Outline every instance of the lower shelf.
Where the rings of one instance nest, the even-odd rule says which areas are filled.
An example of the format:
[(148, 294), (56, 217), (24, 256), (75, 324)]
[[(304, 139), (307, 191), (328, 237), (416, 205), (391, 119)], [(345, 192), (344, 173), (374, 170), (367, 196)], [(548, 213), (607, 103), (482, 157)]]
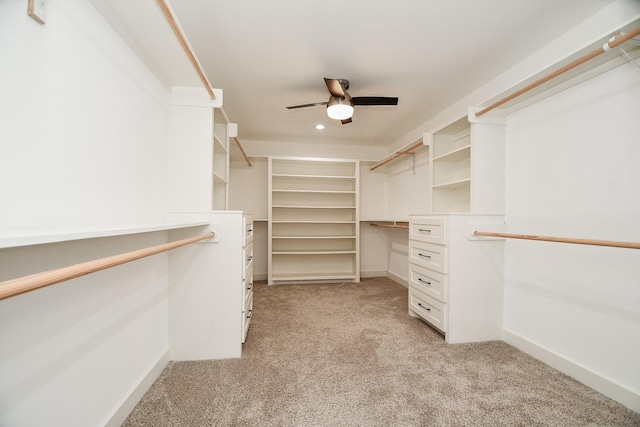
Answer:
[(334, 272), (330, 273), (325, 273), (323, 274), (317, 273), (310, 275), (291, 274), (287, 274), (273, 275), (271, 279), (275, 282), (312, 281), (340, 280), (354, 280), (358, 277), (352, 273), (346, 273), (342, 274)]

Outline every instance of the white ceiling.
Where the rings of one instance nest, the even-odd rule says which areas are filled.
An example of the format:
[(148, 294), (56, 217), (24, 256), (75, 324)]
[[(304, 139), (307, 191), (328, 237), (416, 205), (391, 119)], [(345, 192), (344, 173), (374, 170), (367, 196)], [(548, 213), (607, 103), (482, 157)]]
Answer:
[[(224, 90), (224, 109), (232, 121), (239, 123), (239, 139), (287, 141), (320, 141), (387, 146), (455, 102), (610, 4), (613, 0), (342, 0), (273, 0), (269, 1), (173, 0), (171, 5), (212, 85)], [(328, 118), (323, 106), (288, 111), (285, 106), (326, 101), (329, 96), (322, 77), (349, 79), (351, 96), (398, 96), (399, 104), (395, 107), (357, 107), (351, 124), (344, 125)], [(166, 55), (174, 46), (170, 43), (140, 41), (145, 26), (152, 25), (144, 17), (135, 24), (124, 22), (121, 15), (119, 31), (139, 41), (142, 55)], [(90, 0), (104, 15), (118, 7), (115, 0)], [(143, 13), (133, 9), (132, 4), (148, 3), (121, 0), (121, 14)], [(319, 122), (327, 128), (320, 132), (313, 127)], [(155, 1), (149, 1), (149, 7), (156, 8)], [(172, 73), (161, 69), (157, 73)]]

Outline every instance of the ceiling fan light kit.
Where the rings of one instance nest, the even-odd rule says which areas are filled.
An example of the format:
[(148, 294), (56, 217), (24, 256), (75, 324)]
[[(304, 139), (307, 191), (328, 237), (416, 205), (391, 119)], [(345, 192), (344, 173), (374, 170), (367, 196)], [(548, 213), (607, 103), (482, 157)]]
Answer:
[(351, 118), (354, 112), (354, 108), (350, 98), (342, 98), (335, 96), (331, 96), (327, 106), (327, 114), (329, 118), (337, 120), (343, 120)]
[(329, 101), (285, 107), (288, 109), (294, 109), (325, 105), (328, 117), (332, 119), (339, 120), (344, 124), (351, 123), (354, 110), (354, 106), (396, 106), (398, 103), (398, 97), (392, 97), (369, 96), (359, 97), (352, 97), (346, 92), (349, 88), (349, 81), (344, 79), (333, 79), (325, 78), (324, 81), (330, 93)]

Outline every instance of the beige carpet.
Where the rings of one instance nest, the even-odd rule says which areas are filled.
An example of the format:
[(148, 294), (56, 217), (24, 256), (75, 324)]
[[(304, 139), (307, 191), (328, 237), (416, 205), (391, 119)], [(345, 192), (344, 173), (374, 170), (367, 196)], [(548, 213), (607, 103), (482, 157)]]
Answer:
[(241, 359), (231, 360), (170, 363), (126, 421), (124, 426), (640, 426), (639, 415), (502, 342), (446, 345), (442, 337), (419, 320), (407, 315), (407, 289), (387, 279), (368, 279), (359, 284), (256, 285), (254, 299), (254, 317)]

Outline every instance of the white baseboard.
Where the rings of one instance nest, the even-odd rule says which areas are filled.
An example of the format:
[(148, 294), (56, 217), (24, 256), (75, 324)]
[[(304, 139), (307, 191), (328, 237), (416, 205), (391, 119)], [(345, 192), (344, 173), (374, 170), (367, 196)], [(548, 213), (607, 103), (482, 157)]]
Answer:
[(165, 352), (151, 369), (143, 377), (137, 386), (133, 390), (111, 417), (104, 427), (118, 427), (122, 425), (128, 416), (161, 373), (170, 361), (168, 348)]
[(361, 271), (360, 274), (360, 278), (365, 278), (386, 277), (386, 271)]
[(640, 395), (580, 365), (557, 354), (550, 350), (532, 342), (510, 331), (502, 329), (502, 340), (508, 344), (539, 360), (582, 383), (617, 402), (636, 412), (640, 412)]
[(384, 277), (388, 278), (401, 285), (408, 288), (408, 282), (406, 279), (399, 276), (391, 272), (387, 271), (360, 271), (360, 278), (367, 278)]
[(268, 276), (265, 272), (265, 274), (257, 274), (254, 272), (253, 276), (253, 280), (256, 281), (266, 281), (268, 280)]
[(409, 287), (408, 280), (391, 272), (387, 271), (385, 275), (386, 275), (386, 277), (403, 286), (407, 288)]

